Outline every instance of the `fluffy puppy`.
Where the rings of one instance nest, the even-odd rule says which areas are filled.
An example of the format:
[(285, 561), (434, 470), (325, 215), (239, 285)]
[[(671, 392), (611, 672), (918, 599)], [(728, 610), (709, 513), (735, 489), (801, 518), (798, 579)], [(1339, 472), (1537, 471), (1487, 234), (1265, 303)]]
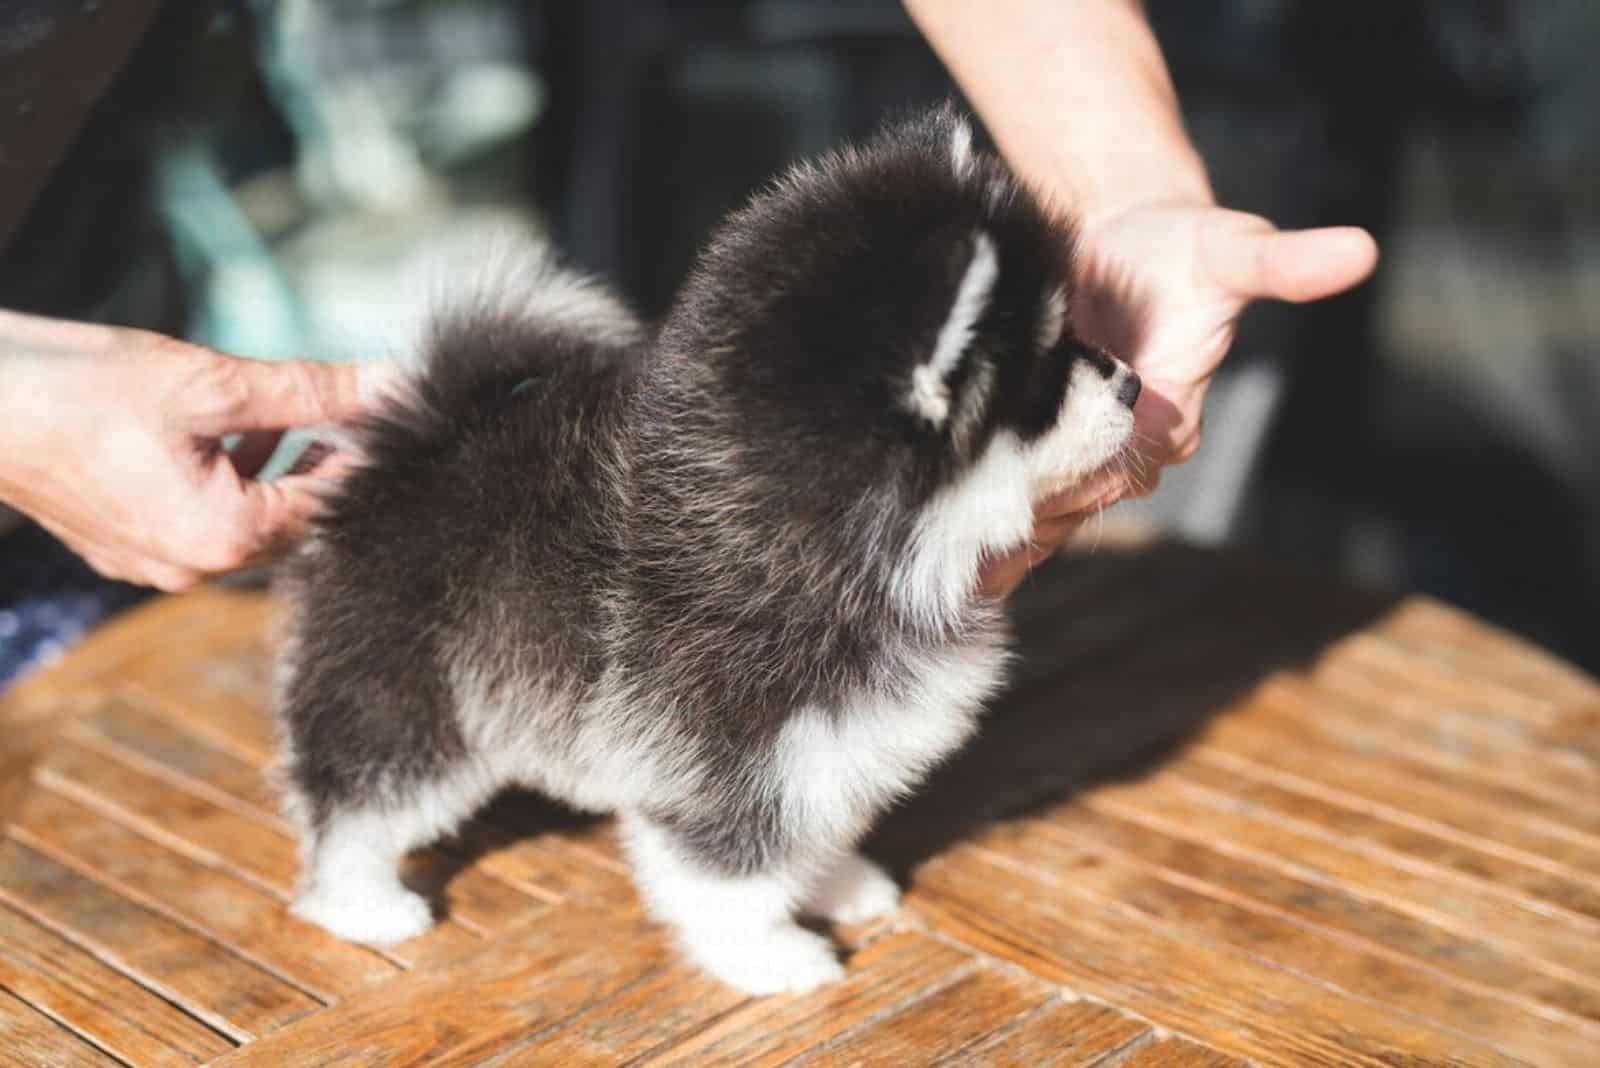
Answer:
[(722, 226), (658, 331), (647, 330), (608, 294), (533, 257), (517, 284), (492, 287), (436, 319), (412, 387), (360, 434), (365, 463), (345, 480), (283, 578), (291, 614), (279, 679), (288, 808), (304, 832), (305, 885), (295, 911), (345, 937), (379, 944), (406, 939), (430, 926), (430, 907), (396, 879), (401, 854), (449, 832), (500, 787), (519, 783), (586, 810), (617, 812), (643, 899), (700, 967), (747, 993), (808, 989), (842, 974), (831, 943), (795, 924), (796, 912), (853, 922), (896, 908), (896, 885), (853, 848), (876, 817), (968, 738), (1003, 674), (1009, 639), (1000, 608), (975, 590), (980, 564), (1030, 539), (1033, 501), (1110, 463), (1129, 438), (1139, 380), (1123, 365), (1074, 337), (1066, 323), (1073, 235), (989, 156), (973, 151), (970, 129), (948, 108), (893, 126), (869, 143), (796, 168)]

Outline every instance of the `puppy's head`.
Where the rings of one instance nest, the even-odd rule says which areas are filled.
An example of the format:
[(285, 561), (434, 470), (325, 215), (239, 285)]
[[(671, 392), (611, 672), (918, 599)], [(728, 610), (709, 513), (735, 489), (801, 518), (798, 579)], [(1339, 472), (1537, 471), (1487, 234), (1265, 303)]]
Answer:
[(905, 533), (895, 581), (905, 597), (933, 613), (963, 597), (982, 558), (1019, 546), (1032, 534), (1032, 503), (1093, 474), (1112, 461), (1129, 440), (1140, 382), (1130, 368), (1073, 335), (1069, 322), (1073, 236), (1071, 225), (1051, 215), (994, 157), (975, 150), (967, 123), (947, 107), (890, 128), (865, 145), (799, 167), (733, 217), (712, 243), (663, 329), (663, 352), (702, 385), (706, 403), (726, 406), (737, 453), (763, 477), (786, 483), (797, 512), (812, 515), (855, 506), (895, 510)]

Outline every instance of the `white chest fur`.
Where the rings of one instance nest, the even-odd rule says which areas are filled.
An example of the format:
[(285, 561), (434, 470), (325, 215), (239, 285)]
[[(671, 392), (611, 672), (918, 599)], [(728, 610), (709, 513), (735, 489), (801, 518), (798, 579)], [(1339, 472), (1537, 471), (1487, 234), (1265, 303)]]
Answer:
[(865, 693), (841, 710), (804, 709), (785, 725), (774, 752), (774, 786), (783, 799), (782, 808), (798, 838), (839, 842), (857, 839), (884, 807), (917, 786), (929, 771), (968, 739), (975, 729), (982, 702), (999, 687), (1007, 655), (998, 644), (965, 647), (915, 664), (913, 685), (896, 696)]

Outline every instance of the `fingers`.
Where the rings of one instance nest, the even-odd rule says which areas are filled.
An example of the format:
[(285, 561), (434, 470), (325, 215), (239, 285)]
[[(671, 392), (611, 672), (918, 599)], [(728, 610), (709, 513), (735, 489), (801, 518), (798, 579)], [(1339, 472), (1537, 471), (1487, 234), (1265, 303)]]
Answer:
[(319, 464), (311, 473), (286, 476), (270, 482), (247, 481), (243, 483), (244, 503), (242, 514), (247, 533), (243, 540), (251, 547), (246, 559), (251, 560), (275, 554), (287, 543), (305, 535), (310, 519), (323, 507), (325, 491), (354, 465), (352, 459), (336, 454)]
[(1299, 231), (1278, 231), (1264, 219), (1232, 212), (1218, 214), (1210, 219), (1201, 237), (1202, 265), (1216, 284), (1241, 300), (1270, 299), (1298, 302), (1319, 300), (1353, 287), (1372, 273), (1378, 261), (1378, 247), (1369, 233), (1357, 227), (1339, 227)]
[(324, 364), (308, 361), (269, 362), (215, 355), (205, 374), (197, 377), (192, 388), (208, 395), (194, 398), (188, 409), (196, 415), (189, 428), (195, 434), (217, 436), (236, 431), (281, 429), (321, 423), (338, 423), (354, 418), (369, 409), (372, 402), (363, 396), (359, 364)]

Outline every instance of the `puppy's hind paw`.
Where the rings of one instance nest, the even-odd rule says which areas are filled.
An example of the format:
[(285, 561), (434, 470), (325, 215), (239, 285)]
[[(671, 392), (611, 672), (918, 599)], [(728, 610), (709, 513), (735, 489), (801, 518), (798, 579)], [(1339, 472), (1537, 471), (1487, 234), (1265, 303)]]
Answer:
[(296, 901), (291, 910), (296, 915), (320, 926), (345, 940), (376, 945), (389, 945), (405, 941), (430, 929), (434, 922), (431, 908), (421, 896), (403, 888), (398, 887), (379, 893), (358, 894), (354, 893), (336, 894), (315, 890)]
[(900, 892), (898, 886), (880, 867), (858, 854), (852, 853), (844, 857), (821, 878), (802, 905), (802, 912), (842, 924), (855, 924), (893, 913), (899, 906)]
[(739, 937), (703, 935), (685, 939), (685, 949), (699, 965), (719, 980), (747, 994), (756, 995), (805, 992), (841, 979), (845, 973), (833, 946), (827, 939), (793, 925), (783, 925), (758, 934)]

